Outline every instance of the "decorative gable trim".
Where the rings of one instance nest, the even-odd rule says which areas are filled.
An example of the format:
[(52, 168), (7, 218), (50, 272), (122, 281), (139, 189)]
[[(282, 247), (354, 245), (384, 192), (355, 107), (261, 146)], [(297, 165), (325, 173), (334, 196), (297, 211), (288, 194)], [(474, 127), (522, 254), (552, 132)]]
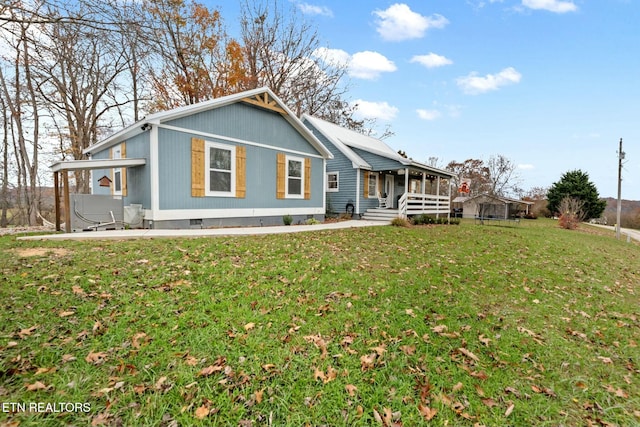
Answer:
[(287, 116), (287, 112), (278, 105), (277, 101), (269, 97), (269, 92), (264, 92), (248, 97), (242, 98), (242, 101), (262, 108), (276, 112), (284, 116)]

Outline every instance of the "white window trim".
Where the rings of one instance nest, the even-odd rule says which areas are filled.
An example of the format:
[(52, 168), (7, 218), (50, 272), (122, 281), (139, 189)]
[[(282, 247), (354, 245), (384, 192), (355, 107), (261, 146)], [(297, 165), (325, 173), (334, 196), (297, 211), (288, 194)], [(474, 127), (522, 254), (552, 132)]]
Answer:
[[(368, 198), (377, 198), (379, 190), (378, 186), (379, 178), (379, 173), (375, 172), (370, 172), (368, 177), (368, 181), (366, 184), (369, 188), (369, 193)], [(371, 179), (375, 179), (375, 189), (372, 193), (369, 183)]]
[[(287, 155), (285, 158), (285, 198), (290, 199), (304, 199), (304, 195), (305, 171), (305, 159), (301, 157), (291, 156)], [(300, 179), (301, 183), (300, 188), (300, 194), (289, 194), (289, 161), (295, 161), (301, 163), (301, 175)], [(297, 176), (293, 178), (298, 179)]]
[[(122, 196), (123, 185), (122, 180), (122, 168), (113, 168), (113, 193), (111, 193), (115, 196)], [(115, 146), (112, 150), (112, 159), (122, 159), (122, 144), (120, 144)], [(120, 186), (120, 190), (116, 190), (116, 185), (119, 181)], [(116, 176), (119, 175), (119, 178)]]
[[(326, 191), (329, 192), (339, 192), (339, 171), (330, 171), (332, 172), (327, 172), (326, 187)], [(336, 188), (330, 188), (329, 185), (329, 175), (335, 175), (336, 177)]]
[[(222, 144), (210, 141), (205, 141), (205, 196), (214, 197), (235, 197), (236, 191), (236, 147), (232, 145)], [(231, 151), (231, 158), (230, 160), (231, 164), (230, 191), (210, 191), (210, 174), (211, 170), (210, 165), (210, 148), (214, 148)]]

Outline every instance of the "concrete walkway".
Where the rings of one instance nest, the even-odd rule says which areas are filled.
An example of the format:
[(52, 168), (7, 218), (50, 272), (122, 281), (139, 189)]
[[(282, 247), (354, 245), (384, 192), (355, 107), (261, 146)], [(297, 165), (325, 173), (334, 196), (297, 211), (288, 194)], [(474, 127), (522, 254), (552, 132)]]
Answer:
[(257, 235), (270, 234), (278, 234), (337, 229), (353, 228), (388, 225), (388, 222), (360, 220), (352, 220), (333, 223), (310, 225), (303, 225), (281, 226), (224, 228), (202, 229), (147, 229), (125, 230), (97, 231), (27, 236), (18, 237), (17, 240), (118, 240), (148, 238), (178, 238), (185, 237), (189, 238), (213, 236)]

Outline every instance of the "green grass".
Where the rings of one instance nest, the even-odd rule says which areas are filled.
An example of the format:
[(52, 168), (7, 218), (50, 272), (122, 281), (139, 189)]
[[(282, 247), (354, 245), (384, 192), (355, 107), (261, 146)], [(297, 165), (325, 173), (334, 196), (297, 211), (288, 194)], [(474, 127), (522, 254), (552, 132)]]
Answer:
[(21, 426), (93, 425), (160, 426), (189, 425), (406, 425), (445, 425), (632, 425), (640, 423), (640, 286), (640, 246), (621, 242), (588, 227), (575, 231), (560, 230), (553, 221), (537, 220), (516, 227), (482, 226), (377, 227), (268, 236), (93, 242), (32, 242), (0, 237), (0, 403), (88, 403), (88, 412), (0, 412), (0, 424), (16, 422)]

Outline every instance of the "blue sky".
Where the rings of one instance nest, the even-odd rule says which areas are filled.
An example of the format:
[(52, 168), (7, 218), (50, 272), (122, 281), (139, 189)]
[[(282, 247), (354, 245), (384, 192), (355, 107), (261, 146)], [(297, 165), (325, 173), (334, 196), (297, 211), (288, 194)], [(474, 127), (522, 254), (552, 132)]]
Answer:
[[(636, 22), (640, 15), (640, 2), (633, 0), (417, 0), (398, 1), (289, 0), (315, 26), (326, 47), (324, 54), (348, 64), (350, 83), (349, 100), (359, 103), (361, 116), (375, 117), (381, 126), (389, 124), (395, 134), (385, 142), (421, 162), (436, 156), (442, 167), (452, 160), (461, 161), (470, 158), (487, 159), (492, 155), (504, 155), (518, 165), (523, 188), (548, 187), (569, 170), (580, 169), (588, 173), (602, 197), (615, 197), (617, 193), (617, 151), (620, 138), (624, 140), (623, 198), (640, 200), (640, 34)], [(237, 10), (237, 6), (226, 7), (224, 2), (221, 8), (226, 19)]]

